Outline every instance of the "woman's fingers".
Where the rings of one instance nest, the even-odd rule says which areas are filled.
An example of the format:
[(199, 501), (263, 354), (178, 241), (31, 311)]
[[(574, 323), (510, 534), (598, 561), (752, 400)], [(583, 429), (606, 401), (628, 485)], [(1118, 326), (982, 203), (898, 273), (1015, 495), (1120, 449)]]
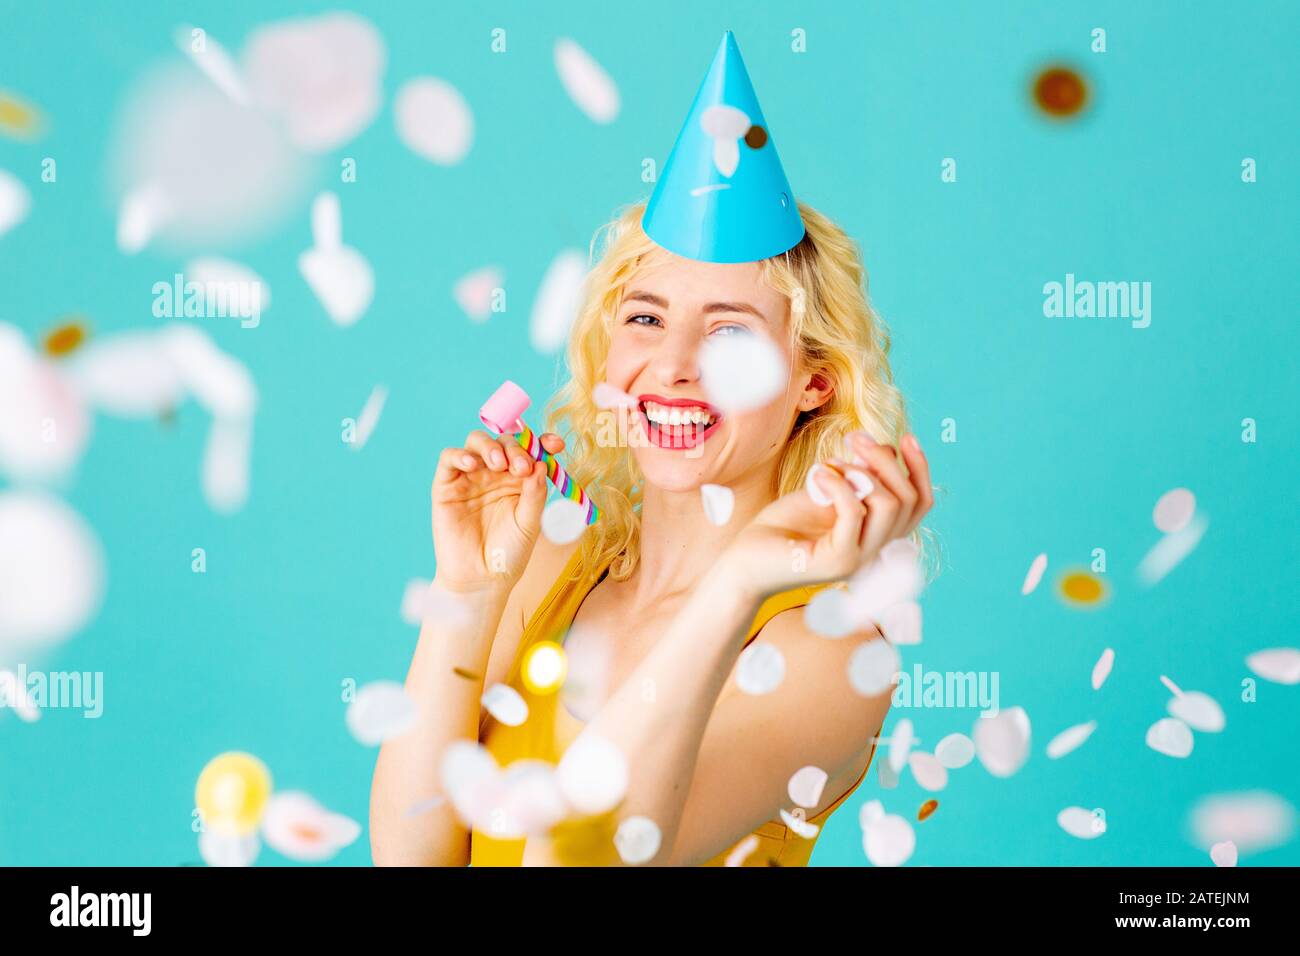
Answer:
[(459, 474), (471, 472), (478, 467), (481, 459), (462, 448), (450, 447), (442, 450), (439, 456), (434, 478), (435, 484), (448, 482), (454, 480)]
[(505, 471), (509, 464), (505, 452), (495, 437), (485, 431), (477, 430), (468, 434), (465, 443), (465, 447), (467, 451), (477, 454), (489, 469), (495, 471)]
[(861, 562), (860, 541), (864, 520), (867, 516), (867, 510), (858, 498), (849, 482), (831, 467), (820, 469), (816, 479), (820, 486), (831, 498), (836, 517), (830, 532), (830, 543), (836, 558), (835, 573), (851, 574)]
[(928, 462), (914, 434), (908, 434), (899, 445), (909, 470), (909, 480), (917, 494), (917, 501), (903, 534), (909, 534), (913, 532), (933, 505), (933, 495)]
[(899, 506), (894, 515), (893, 538), (908, 533), (912, 516), (919, 499), (918, 491), (903, 473), (897, 462), (894, 449), (890, 446), (880, 445), (855, 436), (853, 440), (855, 451), (865, 463), (871, 475), (888, 489)]
[(515, 509), (515, 517), (518, 527), (530, 538), (534, 537), (540, 528), (541, 517), (547, 498), (547, 483), (545, 466), (533, 460), (533, 466), (529, 473), (523, 480), (518, 502)]

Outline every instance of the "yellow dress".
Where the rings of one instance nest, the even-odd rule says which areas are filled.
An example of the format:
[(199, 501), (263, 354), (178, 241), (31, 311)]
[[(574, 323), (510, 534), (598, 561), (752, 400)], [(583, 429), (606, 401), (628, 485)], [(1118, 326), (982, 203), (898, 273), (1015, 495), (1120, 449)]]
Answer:
[[(562, 643), (582, 601), (604, 575), (604, 567), (585, 579), (569, 580), (580, 560), (580, 550), (575, 553), (526, 626), (506, 681), (528, 704), (528, 720), (513, 728), (485, 715), (480, 727), (479, 740), (502, 768), (520, 759), (542, 760), (554, 764), (585, 725), (559, 704), (559, 693), (536, 694), (527, 689), (519, 677), (523, 654), (537, 641), (550, 640)], [(741, 866), (807, 866), (817, 837), (803, 839), (779, 819), (761, 825), (753, 834), (757, 842)], [(525, 841), (521, 839), (499, 839), (472, 828), (470, 866), (521, 866)], [(772, 617), (784, 610), (805, 605), (824, 584), (792, 589), (769, 597), (758, 610), (746, 636), (746, 647)], [(807, 820), (821, 831), (828, 818), (860, 786), (874, 757), (875, 743), (866, 766), (856, 782), (827, 808)], [(700, 865), (723, 866), (731, 849)]]

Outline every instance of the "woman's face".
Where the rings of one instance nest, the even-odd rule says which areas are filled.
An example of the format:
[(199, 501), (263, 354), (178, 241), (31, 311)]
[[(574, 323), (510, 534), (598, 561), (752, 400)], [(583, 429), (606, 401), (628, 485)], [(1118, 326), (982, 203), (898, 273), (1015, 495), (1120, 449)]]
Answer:
[[(798, 413), (821, 405), (830, 395), (821, 378), (808, 372), (794, 351), (790, 333), (788, 300), (762, 282), (758, 263), (720, 264), (693, 261), (659, 250), (629, 279), (613, 324), (605, 381), (639, 401), (628, 430), (629, 442), (648, 483), (665, 490), (690, 491), (704, 483), (731, 484), (765, 466), (771, 466), (786, 442)], [(790, 372), (784, 390), (763, 407), (727, 414), (708, 402), (701, 379), (700, 352), (705, 343), (724, 336), (763, 335), (779, 349)]]

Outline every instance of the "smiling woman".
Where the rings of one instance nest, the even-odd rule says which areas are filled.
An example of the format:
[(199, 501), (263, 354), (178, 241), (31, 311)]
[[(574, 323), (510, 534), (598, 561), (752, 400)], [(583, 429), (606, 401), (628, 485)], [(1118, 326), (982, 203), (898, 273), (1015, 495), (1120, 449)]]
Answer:
[[(542, 467), (514, 442), (478, 431), (442, 454), (432, 490), (437, 589), (467, 610), (453, 621), (426, 619), (405, 687), (422, 711), (415, 730), (383, 744), (372, 794), (372, 845), (376, 862), (454, 865), (806, 865), (823, 823), (864, 780), (889, 704), (896, 657), (874, 622), (885, 595), (856, 593), (853, 582), (916, 580), (916, 532), (932, 501), (927, 462), (914, 437), (905, 434), (903, 406), (887, 362), (888, 336), (866, 299), (864, 271), (854, 242), (812, 207), (794, 203), (729, 33), (711, 71), (729, 79), (704, 88), (731, 97), (723, 126), (699, 97), (651, 202), (629, 206), (607, 228), (569, 339), (569, 379), (550, 403), (542, 443), (590, 493), (602, 518), (565, 545), (540, 537), (546, 488)], [(820, 591), (850, 583), (833, 629), (811, 629), (803, 612)], [(677, 156), (704, 148), (728, 188), (699, 193), (699, 182), (673, 172), (701, 166)], [(405, 809), (441, 790), (450, 799), (441, 812), (410, 816)], [(627, 441), (609, 441), (602, 420), (612, 410)], [(740, 152), (709, 142), (733, 132), (747, 144)], [(730, 508), (706, 510), (705, 495), (722, 490)], [(620, 396), (611, 410), (596, 404), (597, 394)], [(544, 680), (536, 673), (538, 659), (552, 662)]]

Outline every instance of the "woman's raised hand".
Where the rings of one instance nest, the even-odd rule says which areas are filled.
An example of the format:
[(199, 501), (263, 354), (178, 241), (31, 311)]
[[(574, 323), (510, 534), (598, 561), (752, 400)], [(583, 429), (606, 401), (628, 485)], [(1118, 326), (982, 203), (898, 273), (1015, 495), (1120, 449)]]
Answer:
[[(908, 434), (899, 445), (907, 473), (898, 464), (893, 447), (875, 444), (865, 433), (855, 432), (849, 437), (846, 450), (853, 461), (832, 458), (819, 467), (813, 480), (830, 500), (830, 505), (819, 505), (804, 487), (771, 503), (752, 520), (728, 546), (725, 558), (742, 583), (762, 596), (792, 587), (844, 579), (872, 561), (889, 541), (912, 534), (933, 504), (928, 464), (915, 437)], [(872, 487), (861, 499), (856, 488)]]
[[(455, 591), (476, 591), (495, 588), (510, 590), (521, 576), (537, 540), (548, 488), (545, 466), (533, 458), (509, 436), (496, 437), (478, 429), (468, 435), (464, 447), (445, 448), (440, 456), (432, 488), (432, 525), (436, 562), (436, 578), (443, 587)], [(564, 440), (551, 432), (539, 436), (543, 447), (554, 454), (564, 450)]]

